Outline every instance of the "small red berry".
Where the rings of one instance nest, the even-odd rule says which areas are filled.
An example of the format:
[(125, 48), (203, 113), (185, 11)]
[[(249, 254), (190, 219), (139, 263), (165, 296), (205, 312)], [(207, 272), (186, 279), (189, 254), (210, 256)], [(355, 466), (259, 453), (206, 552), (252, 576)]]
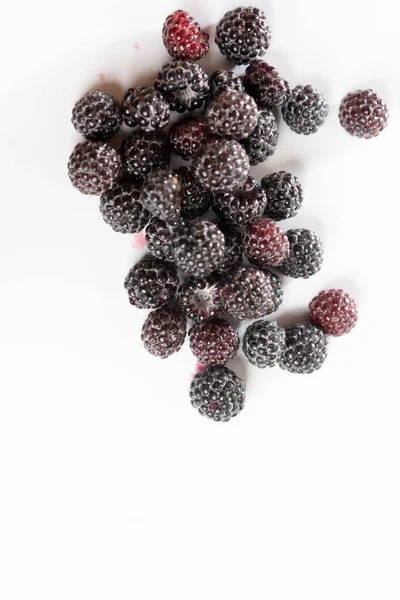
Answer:
[(348, 332), (355, 326), (358, 317), (356, 304), (349, 294), (340, 289), (331, 289), (327, 291), (321, 291), (311, 302), (309, 306), (310, 312), (310, 316), (312, 323), (321, 328), (324, 333), (336, 336), (340, 336)]
[(277, 267), (288, 258), (290, 248), (289, 241), (285, 233), (270, 219), (263, 218), (256, 220), (252, 223), (248, 225), (244, 238), (244, 252), (251, 263), (261, 267)]
[(169, 54), (175, 59), (192, 60), (196, 61), (201, 59), (209, 50), (209, 34), (205, 31), (201, 29), (199, 24), (185, 11), (178, 10), (167, 17), (163, 26), (162, 35), (164, 44)]

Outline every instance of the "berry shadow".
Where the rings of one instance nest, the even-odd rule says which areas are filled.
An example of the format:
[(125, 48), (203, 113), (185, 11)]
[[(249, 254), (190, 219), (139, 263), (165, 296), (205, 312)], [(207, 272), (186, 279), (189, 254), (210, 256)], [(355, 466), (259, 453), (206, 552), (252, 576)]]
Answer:
[(301, 308), (303, 309), (292, 310), (288, 310), (279, 315), (276, 319), (281, 327), (286, 328), (297, 323), (305, 323), (305, 324), (309, 323), (309, 312), (307, 308)]
[(234, 359), (227, 364), (227, 367), (233, 371), (236, 375), (242, 379), (245, 384), (247, 384), (248, 374), (248, 368), (249, 364), (246, 358), (242, 354), (238, 354)]

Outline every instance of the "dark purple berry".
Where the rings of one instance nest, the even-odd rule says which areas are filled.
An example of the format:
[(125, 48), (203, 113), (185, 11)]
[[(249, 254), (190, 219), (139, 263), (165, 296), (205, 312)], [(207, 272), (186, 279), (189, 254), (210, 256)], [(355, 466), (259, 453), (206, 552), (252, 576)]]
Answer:
[(165, 262), (173, 262), (174, 258), (172, 250), (172, 245), (171, 241), (172, 233), (172, 229), (168, 224), (157, 217), (152, 217), (147, 225), (145, 233), (145, 238), (148, 250), (151, 255)]
[(151, 257), (146, 257), (137, 263), (129, 272), (125, 280), (124, 285), (128, 293), (130, 303), (138, 308), (149, 309), (158, 308), (166, 305), (172, 300), (177, 290), (179, 284), (179, 280), (175, 268), (171, 265)]
[(133, 234), (142, 230), (147, 224), (150, 218), (149, 212), (145, 209), (140, 201), (140, 188), (138, 184), (129, 182), (120, 183), (118, 182), (111, 188), (103, 193), (100, 198), (100, 210), (105, 223), (111, 226), (113, 230), (119, 233), (128, 233)]
[(283, 106), (288, 100), (290, 96), (290, 87), (287, 81), (281, 77), (278, 71), (272, 66), (261, 60), (255, 60), (247, 67), (245, 75), (243, 79), (243, 84), (248, 94), (250, 94), (261, 108), (270, 109), (273, 107)]
[(141, 338), (146, 349), (150, 353), (160, 358), (164, 359), (179, 351), (183, 345), (186, 335), (186, 318), (178, 311), (168, 307), (157, 309), (149, 314), (143, 326), (142, 331)]
[(213, 196), (212, 204), (213, 210), (223, 223), (235, 226), (242, 226), (252, 222), (263, 214), (267, 204), (267, 198), (263, 189), (254, 178), (248, 177), (243, 186), (233, 191), (216, 193)]
[(193, 167), (182, 166), (177, 170), (181, 184), (181, 218), (188, 220), (192, 220), (202, 216), (208, 211), (211, 203), (211, 194), (201, 186), (199, 184), (195, 176)]
[(176, 172), (165, 169), (158, 169), (149, 174), (144, 183), (141, 192), (140, 199), (143, 205), (151, 214), (167, 222), (176, 223), (180, 222), (181, 190), (181, 185), (180, 180)]
[(188, 60), (176, 60), (164, 65), (160, 71), (154, 85), (162, 93), (169, 105), (171, 110), (177, 112), (192, 111), (202, 107), (206, 100), (209, 93), (208, 76), (199, 64)]
[(259, 115), (257, 125), (251, 134), (246, 139), (242, 141), (250, 160), (250, 165), (255, 165), (265, 161), (270, 156), (274, 154), (278, 141), (279, 136), (278, 125), (274, 115), (271, 111), (263, 110)]
[(218, 316), (222, 309), (222, 300), (220, 294), (220, 286), (219, 279), (213, 274), (207, 278), (198, 279), (191, 277), (186, 278), (180, 286), (178, 290), (178, 300), (183, 313), (192, 320), (200, 322), (205, 322)]
[(246, 138), (250, 135), (257, 125), (259, 113), (256, 103), (247, 93), (231, 90), (218, 94), (208, 105), (205, 114), (205, 119), (210, 133), (214, 135), (241, 140)]
[(220, 365), (225, 364), (236, 356), (239, 348), (239, 336), (236, 330), (226, 321), (222, 319), (216, 318), (205, 323), (200, 323), (193, 325), (189, 332), (189, 339), (192, 352), (200, 363), (210, 365)]
[(315, 133), (324, 123), (329, 111), (329, 107), (324, 95), (317, 90), (312, 86), (308, 85), (306, 86), (298, 86), (293, 89), (287, 102), (282, 107), (282, 117), (291, 130), (299, 134), (303, 134), (307, 135)]
[(89, 195), (99, 195), (112, 187), (119, 177), (121, 173), (121, 158), (117, 150), (105, 143), (88, 141), (77, 144), (70, 156), (68, 164), (68, 174), (73, 186), (77, 188), (81, 193)]
[(189, 160), (197, 156), (206, 142), (209, 136), (209, 132), (206, 124), (204, 118), (198, 117), (187, 118), (177, 122), (171, 127), (170, 134), (170, 141), (173, 152), (185, 160)]
[(221, 52), (229, 60), (239, 65), (246, 64), (255, 59), (265, 54), (270, 44), (271, 38), (271, 31), (265, 14), (261, 9), (250, 7), (239, 7), (226, 13), (217, 26), (215, 40)]
[(250, 363), (259, 368), (273, 367), (279, 362), (285, 350), (285, 331), (276, 321), (258, 320), (251, 324), (247, 329), (243, 338), (243, 351)]
[(119, 131), (122, 120), (119, 103), (112, 95), (106, 92), (97, 90), (87, 94), (77, 102), (72, 111), (72, 124), (79, 133), (88, 140), (93, 141), (107, 141)]
[(266, 218), (256, 220), (248, 225), (243, 240), (244, 248), (244, 252), (251, 263), (261, 267), (276, 267), (283, 263), (288, 257), (289, 253), (289, 241), (285, 233), (272, 221)]
[(186, 274), (199, 278), (207, 276), (213, 271), (218, 269), (224, 261), (225, 255), (225, 239), (218, 226), (208, 221), (198, 219), (188, 223), (175, 229), (172, 238), (174, 256), (176, 265)]
[(171, 150), (168, 138), (165, 133), (161, 131), (153, 132), (143, 132), (139, 131), (133, 133), (122, 142), (121, 148), (121, 152), (124, 170), (130, 176), (136, 179), (143, 179), (154, 170), (160, 168), (166, 168), (169, 163)]
[(320, 368), (325, 360), (327, 355), (327, 348), (328, 340), (322, 331), (313, 325), (301, 324), (296, 324), (286, 329), (286, 341), (285, 350), (279, 362), (280, 367), (293, 373), (304, 374), (312, 373)]
[(286, 232), (290, 246), (289, 257), (279, 266), (279, 270), (285, 275), (296, 278), (307, 278), (318, 272), (321, 267), (323, 259), (323, 249), (321, 240), (314, 232), (304, 229), (291, 229)]
[(237, 269), (227, 280), (222, 287), (221, 294), (224, 304), (224, 310), (233, 317), (242, 320), (256, 319), (271, 313), (274, 309), (275, 303), (274, 292), (269, 277), (260, 269), (242, 266)]
[(131, 88), (126, 91), (121, 108), (124, 122), (128, 127), (136, 128), (142, 131), (151, 132), (163, 129), (169, 124), (170, 112), (169, 105), (159, 91), (156, 90), (152, 87), (142, 87)]
[(202, 186), (214, 193), (234, 190), (242, 186), (245, 182), (248, 176), (250, 168), (249, 159), (243, 146), (236, 141), (220, 138), (216, 138), (210, 140), (202, 149), (199, 154), (193, 161), (193, 165), (196, 177)]
[(366, 90), (359, 90), (353, 93), (349, 93), (342, 101), (339, 110), (340, 123), (348, 133), (357, 137), (367, 139), (377, 136), (387, 125), (389, 115), (387, 106), (379, 96), (373, 90), (370, 89)]
[(245, 400), (245, 394), (246, 390), (244, 382), (232, 371), (226, 367), (218, 365), (219, 366), (209, 366), (193, 378), (190, 388), (190, 397), (193, 407), (197, 409), (202, 416), (206, 416), (211, 419), (218, 422), (225, 422), (238, 415), (243, 408)]
[(261, 180), (261, 185), (265, 191), (267, 196), (267, 205), (264, 213), (270, 218), (278, 221), (292, 217), (296, 215), (302, 204), (303, 200), (303, 189), (298, 178), (291, 174), (284, 171), (280, 171), (266, 176)]

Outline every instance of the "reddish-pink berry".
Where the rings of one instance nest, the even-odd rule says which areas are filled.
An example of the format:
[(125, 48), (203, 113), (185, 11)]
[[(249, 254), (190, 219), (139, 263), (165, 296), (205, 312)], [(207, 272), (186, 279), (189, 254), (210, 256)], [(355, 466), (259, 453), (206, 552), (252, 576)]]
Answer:
[(163, 26), (162, 35), (164, 44), (169, 54), (175, 59), (192, 60), (196, 61), (201, 59), (209, 50), (209, 34), (205, 31), (201, 29), (199, 24), (185, 11), (181, 10), (177, 10), (168, 16)]
[(244, 238), (244, 252), (251, 263), (261, 267), (277, 267), (288, 258), (290, 248), (288, 239), (285, 233), (274, 222), (269, 219), (261, 218), (248, 225)]
[(324, 333), (336, 336), (340, 336), (348, 332), (355, 326), (358, 316), (356, 303), (350, 295), (341, 289), (332, 289), (325, 291), (321, 291), (311, 302), (309, 306), (311, 321), (317, 326), (321, 328)]
[(209, 136), (209, 132), (205, 120), (199, 117), (188, 118), (176, 123), (171, 127), (170, 134), (170, 139), (172, 150), (179, 156), (186, 160), (189, 160), (198, 155), (207, 140)]

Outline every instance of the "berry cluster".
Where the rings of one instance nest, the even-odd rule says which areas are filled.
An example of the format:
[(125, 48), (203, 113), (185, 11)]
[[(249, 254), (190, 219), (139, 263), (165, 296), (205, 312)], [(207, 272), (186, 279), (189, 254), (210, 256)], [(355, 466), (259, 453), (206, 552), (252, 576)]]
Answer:
[[(323, 244), (315, 232), (302, 228), (281, 229), (275, 222), (294, 217), (302, 207), (304, 192), (298, 177), (285, 171), (265, 174), (260, 183), (250, 175), (250, 167), (263, 162), (274, 153), (279, 141), (277, 110), (290, 130), (303, 135), (314, 134), (324, 124), (329, 108), (326, 98), (313, 85), (290, 85), (274, 67), (262, 60), (271, 42), (271, 30), (264, 11), (251, 7), (239, 7), (226, 13), (216, 27), (215, 43), (228, 61), (244, 66), (242, 76), (227, 70), (217, 70), (209, 76), (198, 62), (210, 50), (209, 35), (185, 10), (177, 10), (166, 18), (162, 31), (162, 40), (171, 58), (161, 68), (152, 86), (128, 88), (121, 103), (105, 91), (92, 91), (79, 100), (72, 111), (72, 124), (86, 140), (77, 144), (68, 161), (68, 174), (73, 185), (84, 194), (100, 196), (100, 216), (115, 232), (133, 234), (144, 231), (148, 254), (133, 266), (126, 277), (125, 286), (130, 303), (137, 308), (150, 310), (142, 329), (142, 342), (150, 354), (164, 359), (179, 351), (185, 342), (188, 318), (193, 322), (188, 334), (192, 354), (206, 367), (192, 379), (190, 391), (191, 404), (214, 421), (228, 421), (242, 410), (245, 399), (245, 383), (225, 365), (240, 351), (238, 321), (253, 320), (244, 333), (242, 349), (249, 362), (260, 369), (277, 365), (291, 373), (312, 373), (321, 367), (327, 355), (328, 336), (340, 336), (352, 330), (358, 318), (354, 300), (340, 288), (320, 292), (309, 304), (309, 322), (295, 324), (285, 329), (266, 317), (276, 312), (284, 299), (280, 275), (305, 279), (320, 271), (323, 259)], [(381, 133), (388, 121), (387, 106), (371, 89), (348, 94), (339, 108), (340, 124), (352, 135), (368, 139)], [(108, 142), (123, 125), (131, 130), (118, 149)], [(170, 127), (171, 112), (183, 112), (202, 111), (177, 121)], [(185, 166), (171, 167), (172, 154), (187, 162)]]

